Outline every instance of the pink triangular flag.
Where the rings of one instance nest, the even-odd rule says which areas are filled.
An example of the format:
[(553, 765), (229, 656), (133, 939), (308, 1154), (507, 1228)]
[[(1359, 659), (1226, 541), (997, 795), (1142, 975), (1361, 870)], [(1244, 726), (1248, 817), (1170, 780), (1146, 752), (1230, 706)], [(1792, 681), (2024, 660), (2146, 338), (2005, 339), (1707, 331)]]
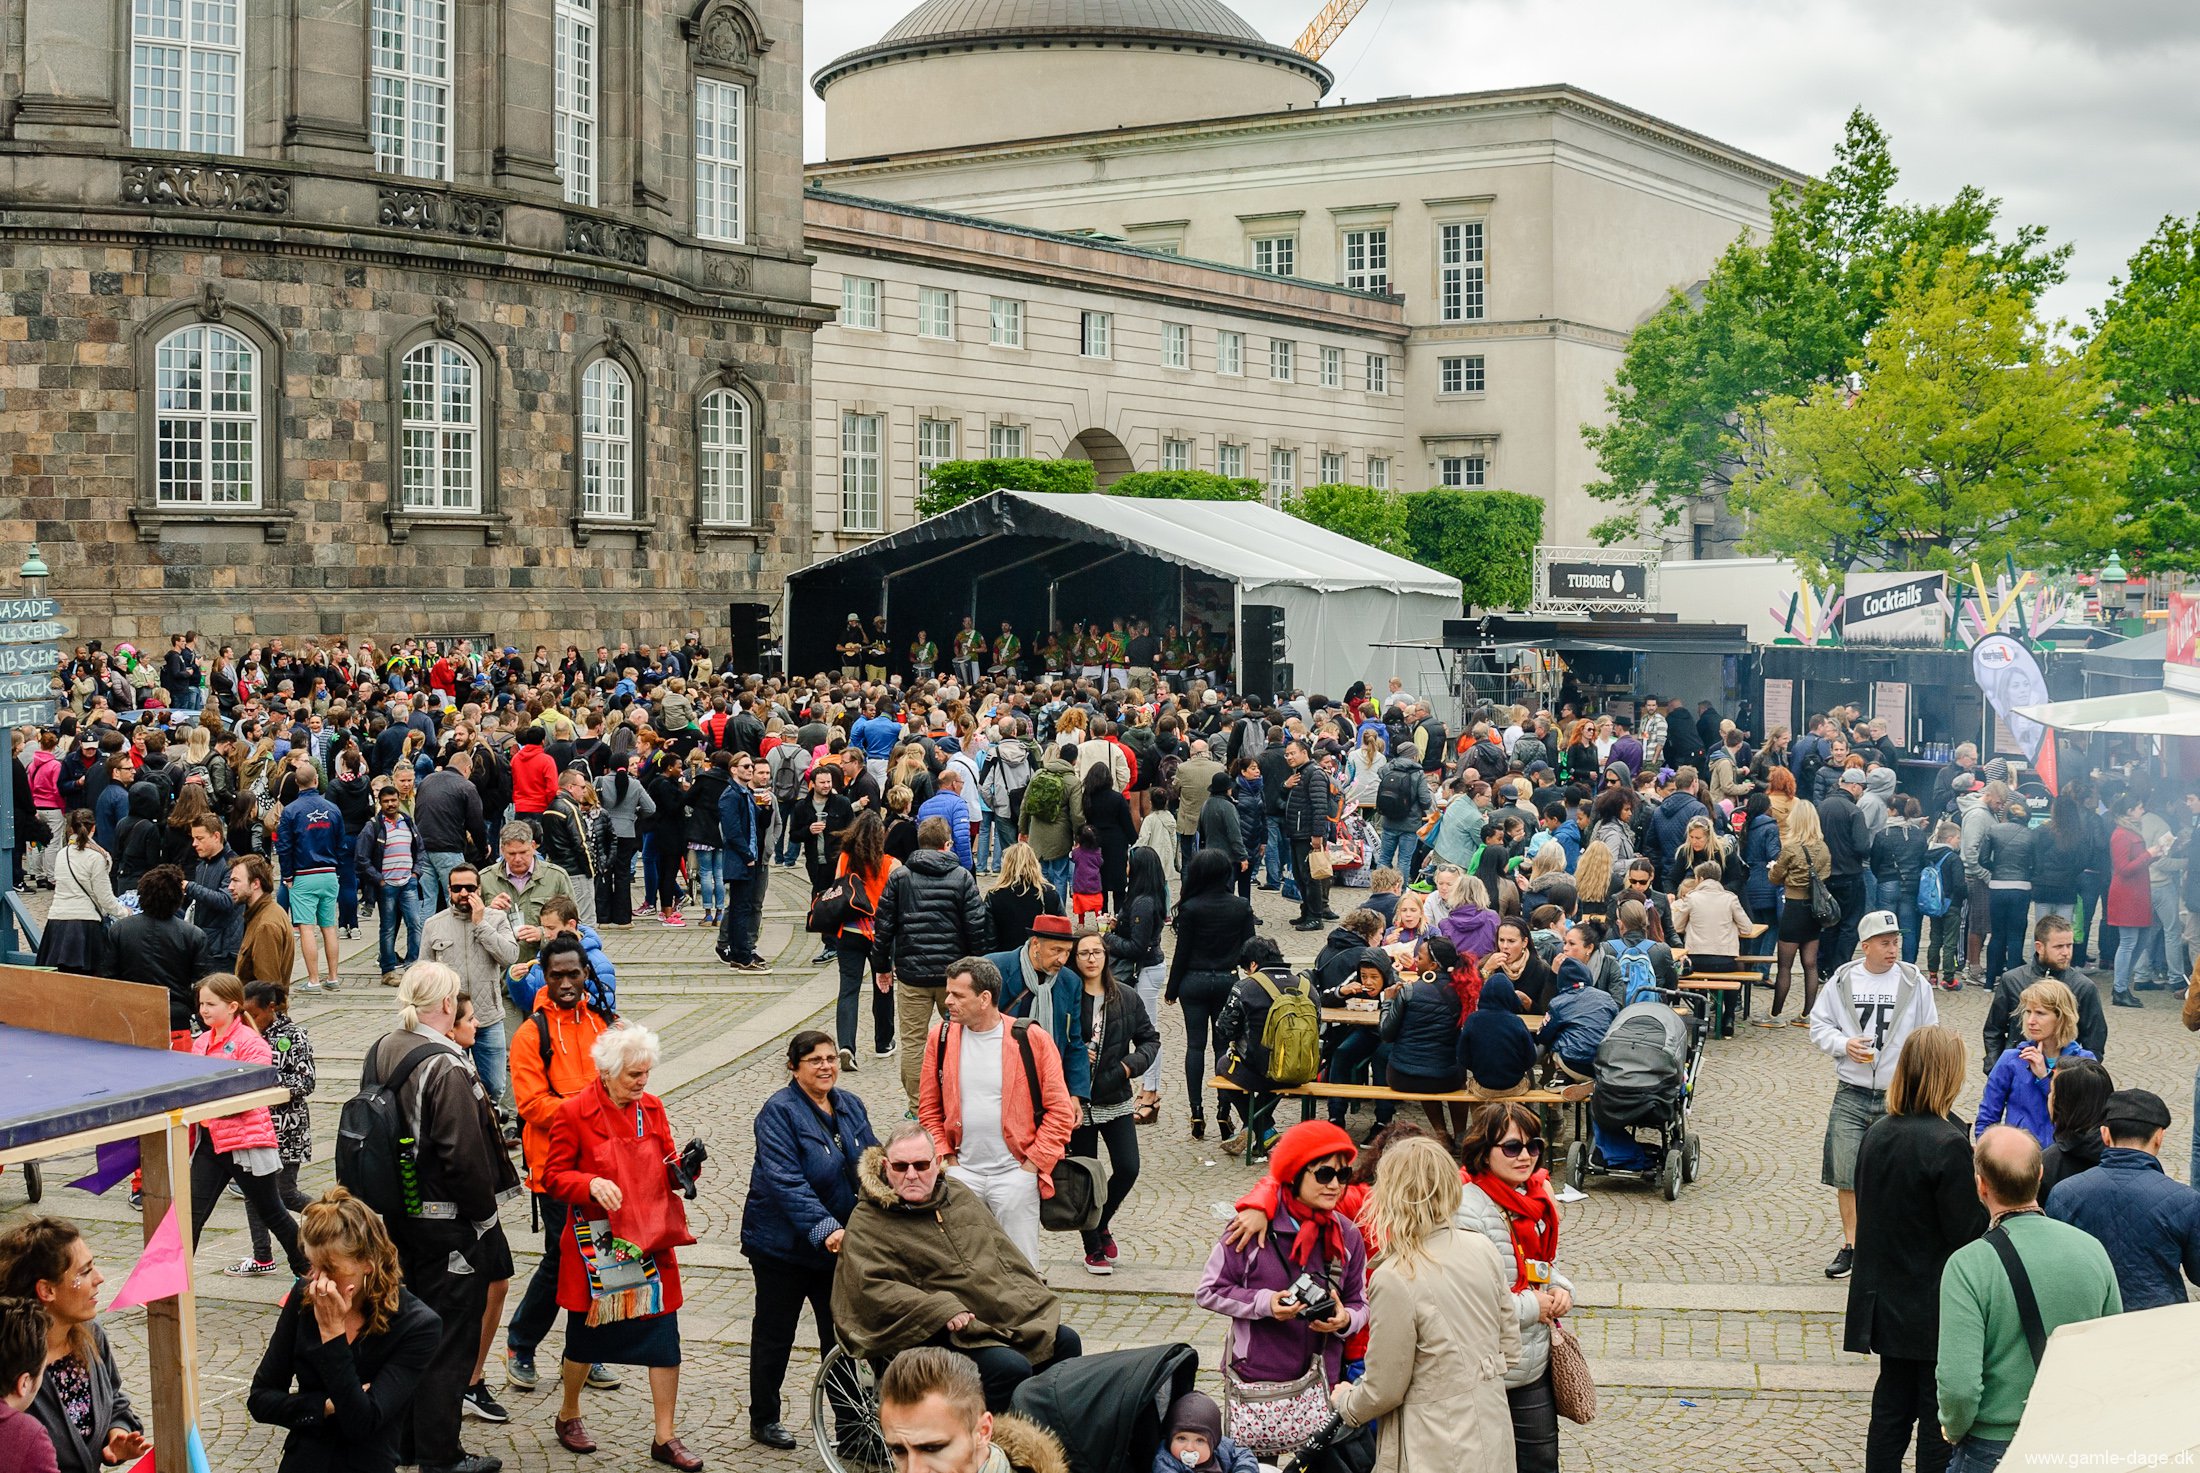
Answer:
[(157, 1451), (149, 1448), (138, 1461), (131, 1466), (127, 1473), (156, 1473)]
[(175, 1209), (171, 1204), (115, 1299), (106, 1308), (107, 1312), (146, 1304), (180, 1294), (188, 1286), (189, 1266)]

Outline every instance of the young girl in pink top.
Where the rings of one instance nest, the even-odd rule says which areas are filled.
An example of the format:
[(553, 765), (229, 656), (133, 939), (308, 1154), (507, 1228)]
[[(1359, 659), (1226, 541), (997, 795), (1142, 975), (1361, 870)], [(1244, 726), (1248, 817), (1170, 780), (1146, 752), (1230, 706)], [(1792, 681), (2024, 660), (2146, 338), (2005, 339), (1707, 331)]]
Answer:
[[(208, 1121), (199, 1127), (191, 1162), (192, 1229), (191, 1245), (194, 1250), (227, 1182), (236, 1181), (257, 1214), (282, 1245), (293, 1272), (302, 1277), (307, 1269), (294, 1221), (276, 1191), (282, 1162), (270, 1110), (265, 1106)], [(244, 986), (234, 973), (215, 973), (203, 978), (199, 990), (199, 1014), (206, 1027), (192, 1042), (192, 1053), (242, 1064), (274, 1067), (273, 1050), (243, 1016)]]

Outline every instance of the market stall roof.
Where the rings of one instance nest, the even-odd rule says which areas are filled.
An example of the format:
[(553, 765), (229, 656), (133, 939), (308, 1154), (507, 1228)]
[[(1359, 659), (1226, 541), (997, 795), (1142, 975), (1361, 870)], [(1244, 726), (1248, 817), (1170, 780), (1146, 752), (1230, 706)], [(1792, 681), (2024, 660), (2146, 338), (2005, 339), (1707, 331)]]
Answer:
[(823, 560), (790, 576), (797, 583), (856, 560), (916, 563), (943, 544), (987, 536), (1023, 536), (1095, 543), (1146, 554), (1237, 582), (1250, 596), (1265, 586), (1288, 585), (1325, 592), (1369, 588), (1461, 598), (1460, 581), (1438, 571), (1376, 549), (1256, 502), (1215, 502), (1000, 490), (856, 549)]
[(2200, 736), (2200, 698), (2170, 688), (2019, 707), (2017, 714), (2059, 731), (2108, 734)]
[(171, 1120), (185, 1125), (288, 1098), (273, 1068), (0, 1025), (0, 1163), (58, 1155), (157, 1129)]
[(1510, 649), (1537, 648), (1577, 652), (1739, 655), (1748, 648), (1746, 625), (1684, 622), (1667, 615), (1608, 618), (1577, 618), (1495, 615), (1477, 620), (1446, 620), (1446, 647)]
[(2083, 667), (2090, 673), (2111, 674), (2127, 678), (2137, 678), (2150, 675), (2159, 678), (2168, 649), (2168, 628), (2164, 626), (2132, 638), (2088, 650), (2082, 656)]

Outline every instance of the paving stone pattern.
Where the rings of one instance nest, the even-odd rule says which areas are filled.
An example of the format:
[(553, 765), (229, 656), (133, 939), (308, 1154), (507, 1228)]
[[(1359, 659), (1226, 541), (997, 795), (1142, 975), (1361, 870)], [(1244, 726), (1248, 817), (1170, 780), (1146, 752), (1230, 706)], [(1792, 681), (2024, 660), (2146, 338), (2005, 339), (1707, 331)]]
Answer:
[[(1737, 1039), (1711, 1043), (1693, 1118), (1704, 1139), (1702, 1178), (1669, 1205), (1650, 1188), (1601, 1180), (1565, 1211), (1560, 1266), (1577, 1284), (1574, 1324), (1604, 1390), (1601, 1414), (1589, 1428), (1562, 1424), (1565, 1467), (1640, 1473), (1719, 1466), (1817, 1470), (1858, 1464), (1874, 1363), (1840, 1350), (1845, 1292), (1822, 1275), (1839, 1238), (1831, 1192), (1818, 1184), (1820, 1142), (1833, 1068), (1800, 1031), (1742, 1028)], [(747, 1348), (754, 1286), (738, 1245), (755, 1107), (785, 1080), (784, 1041), (798, 1027), (830, 1026), (837, 980), (799, 928), (806, 894), (796, 873), (775, 869), (763, 947), (773, 971), (735, 975), (713, 962), (707, 928), (669, 929), (646, 920), (606, 938), (620, 972), (622, 1010), (663, 1034), (666, 1056), (656, 1078), (678, 1134), (700, 1133), (713, 1145), (713, 1173), (689, 1217), (699, 1243), (682, 1253), (685, 1349), (680, 1422), (689, 1445), (719, 1468), (806, 1469), (817, 1465), (808, 1448), (776, 1455), (747, 1442)], [(1179, 1016), (1164, 1010), (1164, 1117), (1141, 1135), (1143, 1175), (1116, 1225), (1123, 1256), (1113, 1278), (1086, 1275), (1071, 1237), (1049, 1237), (1042, 1265), (1090, 1348), (1186, 1340), (1213, 1362), (1223, 1327), (1190, 1297), (1224, 1214), (1254, 1173), (1188, 1137)], [(214, 1467), (249, 1467), (270, 1457), (280, 1440), (248, 1420), (244, 1398), (285, 1280), (227, 1278), (218, 1270), (247, 1252), (240, 1205), (223, 1203), (197, 1256), (204, 1431)], [(557, 1449), (549, 1426), (555, 1391), (503, 1393), (514, 1420), (502, 1428), (469, 1423), (468, 1447), (499, 1454), (513, 1470), (647, 1467), (649, 1420), (643, 1374), (618, 1391), (586, 1393), (588, 1424), (605, 1452), (586, 1461)], [(333, 1182), (327, 1150), (362, 1053), (393, 1021), (394, 994), (378, 985), (369, 931), (347, 957), (344, 992), (299, 1002), (323, 1067), (314, 1105), (318, 1158), (303, 1175), (309, 1192)], [(2119, 1082), (2156, 1089), (2179, 1115), (2163, 1159), (2183, 1177), (2195, 1049), (2169, 994), (2151, 993), (2146, 1011), (2114, 1013), (2108, 1061)], [(48, 1166), (48, 1206), (83, 1222), (112, 1278), (133, 1260), (136, 1225), (120, 1190), (98, 1200), (57, 1186), (83, 1169), (61, 1160)], [(865, 1052), (846, 1084), (862, 1094), (881, 1128), (902, 1116), (898, 1061)], [(143, 1315), (125, 1311), (109, 1323), (134, 1390), (143, 1391)], [(806, 1434), (815, 1349), (801, 1346), (788, 1376), (785, 1417)], [(1939, 997), (1943, 1017), (1976, 1048), (1986, 995), (1976, 990)], [(1296, 961), (1310, 960), (1314, 941), (1287, 928), (1293, 909), (1264, 893), (1258, 908)], [(537, 1251), (522, 1210), (506, 1218), (525, 1284)], [(20, 1184), (0, 1180), (0, 1210), (21, 1210)], [(1981, 1076), (1975, 1074), (1958, 1111), (1975, 1110)]]

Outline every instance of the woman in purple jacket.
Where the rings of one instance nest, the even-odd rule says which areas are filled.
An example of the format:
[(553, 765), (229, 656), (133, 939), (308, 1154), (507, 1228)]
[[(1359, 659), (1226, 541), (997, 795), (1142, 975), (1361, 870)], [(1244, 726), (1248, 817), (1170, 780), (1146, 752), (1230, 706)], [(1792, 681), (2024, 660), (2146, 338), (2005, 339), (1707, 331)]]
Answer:
[[(1366, 1248), (1359, 1228), (1337, 1207), (1351, 1184), (1349, 1168), (1357, 1150), (1344, 1130), (1325, 1121), (1309, 1121), (1286, 1130), (1271, 1150), (1269, 1182), (1274, 1194), (1271, 1232), (1242, 1248), (1231, 1247), (1228, 1236), (1212, 1250), (1195, 1297), (1201, 1307), (1234, 1319), (1225, 1374), (1239, 1382), (1286, 1382), (1302, 1377), (1319, 1356), (1325, 1385), (1342, 1380), (1345, 1342), (1366, 1326)], [(1304, 1275), (1325, 1283), (1337, 1307), (1328, 1319), (1311, 1319), (1291, 1290)]]

